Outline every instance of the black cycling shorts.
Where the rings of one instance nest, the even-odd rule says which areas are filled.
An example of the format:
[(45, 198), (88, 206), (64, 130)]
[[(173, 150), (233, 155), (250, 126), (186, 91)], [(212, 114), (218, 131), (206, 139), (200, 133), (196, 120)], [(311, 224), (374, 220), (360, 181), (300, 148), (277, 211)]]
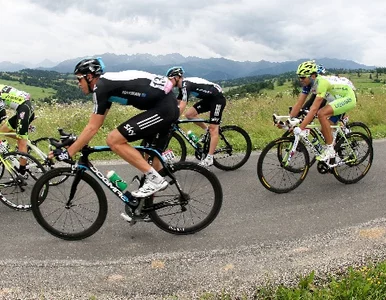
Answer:
[(224, 109), (226, 105), (226, 100), (222, 93), (217, 93), (210, 97), (207, 97), (193, 105), (193, 106), (199, 114), (210, 111), (210, 116), (209, 123), (212, 124), (219, 124), (221, 123), (222, 115)]
[(28, 138), (28, 131), (30, 123), (34, 120), (35, 117), (34, 112), (32, 105), (30, 101), (25, 101), (17, 107), (15, 115), (8, 119), (8, 127), (11, 127), (16, 133), (18, 138), (24, 138), (24, 139)]
[[(131, 142), (143, 139), (148, 140), (152, 140), (159, 132), (159, 143), (165, 143), (170, 129), (173, 122), (177, 120), (179, 116), (179, 110), (176, 98), (173, 93), (169, 93), (161, 100), (157, 102), (156, 106), (131, 118), (117, 127), (118, 131), (126, 138), (128, 142)], [(165, 145), (160, 145), (156, 148), (163, 149)]]

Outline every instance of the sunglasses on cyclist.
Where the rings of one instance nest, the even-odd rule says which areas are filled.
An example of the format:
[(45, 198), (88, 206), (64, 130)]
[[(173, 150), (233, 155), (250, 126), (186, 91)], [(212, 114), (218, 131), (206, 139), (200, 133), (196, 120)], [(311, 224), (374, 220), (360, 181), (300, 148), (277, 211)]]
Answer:
[(87, 76), (85, 75), (76, 75), (77, 80), (80, 82), (82, 79), (83, 78)]

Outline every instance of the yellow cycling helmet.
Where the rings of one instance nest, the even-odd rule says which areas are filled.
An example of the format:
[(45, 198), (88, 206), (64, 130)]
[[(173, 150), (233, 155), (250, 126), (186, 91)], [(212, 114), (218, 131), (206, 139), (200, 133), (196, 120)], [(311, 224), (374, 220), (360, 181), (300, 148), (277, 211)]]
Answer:
[(296, 74), (300, 77), (305, 76), (309, 76), (313, 73), (317, 73), (317, 66), (314, 61), (307, 61), (302, 63), (298, 66), (298, 68)]

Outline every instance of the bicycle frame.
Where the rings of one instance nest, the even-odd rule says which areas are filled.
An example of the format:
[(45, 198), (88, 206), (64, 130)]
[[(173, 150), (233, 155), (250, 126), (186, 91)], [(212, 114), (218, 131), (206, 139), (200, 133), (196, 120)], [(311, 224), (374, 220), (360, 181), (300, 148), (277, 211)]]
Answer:
[(189, 138), (187, 134), (179, 125), (179, 124), (194, 123), (199, 123), (203, 122), (204, 123), (208, 123), (208, 120), (202, 119), (182, 119), (184, 120), (179, 120), (175, 123), (173, 124), (172, 128), (172, 132), (176, 131), (180, 133), (188, 142), (195, 150), (201, 150), (201, 148), (197, 146), (197, 144)]
[[(288, 163), (289, 162), (296, 151), (298, 144), (300, 140), (316, 155), (319, 155), (320, 153), (312, 143), (309, 139), (308, 134), (305, 136), (295, 135), (295, 139), (288, 156), (286, 159)], [(335, 129), (333, 133), (333, 142), (335, 145), (336, 139), (338, 135), (344, 139), (347, 144), (348, 144), (348, 140), (347, 140), (346, 136), (339, 125), (331, 125), (330, 127), (331, 129)], [(327, 162), (325, 162), (326, 164), (329, 168), (333, 168), (344, 164), (348, 162), (349, 162), (345, 157), (337, 162), (334, 159), (333, 163)], [(318, 128), (319, 130), (320, 125), (312, 124), (308, 124), (305, 129), (313, 129)], [(356, 159), (355, 150), (354, 152), (351, 148), (352, 153), (354, 153), (354, 160)]]
[[(42, 151), (35, 145), (34, 145), (30, 139), (27, 139), (27, 147), (30, 147), (39, 157), (41, 159), (44, 161), (46, 161), (48, 157), (47, 154)], [(10, 132), (6, 133), (0, 132), (0, 137), (1, 135), (4, 136), (9, 137), (16, 138), (16, 133), (14, 132)]]
[[(123, 202), (128, 205), (132, 194), (128, 191), (124, 193), (118, 188), (99, 170), (89, 161), (88, 156), (93, 153), (104, 152), (111, 151), (110, 147), (106, 146), (97, 146), (91, 147), (87, 146), (89, 147), (84, 147), (81, 151), (82, 155), (77, 162), (72, 167), (73, 172), (80, 172), (89, 171), (97, 178), (114, 194)], [(147, 153), (151, 157), (156, 156), (160, 161), (164, 169), (169, 176), (173, 179), (173, 183), (176, 183), (176, 186), (179, 192), (183, 195), (182, 190), (178, 182), (170, 171), (168, 167), (172, 167), (172, 165), (168, 165), (163, 159), (160, 153), (156, 150), (152, 148), (145, 147), (139, 146), (134, 146), (134, 148), (140, 151)], [(75, 177), (74, 182), (72, 185), (69, 199), (68, 206), (74, 196), (79, 180), (76, 176), (80, 173), (77, 173)]]

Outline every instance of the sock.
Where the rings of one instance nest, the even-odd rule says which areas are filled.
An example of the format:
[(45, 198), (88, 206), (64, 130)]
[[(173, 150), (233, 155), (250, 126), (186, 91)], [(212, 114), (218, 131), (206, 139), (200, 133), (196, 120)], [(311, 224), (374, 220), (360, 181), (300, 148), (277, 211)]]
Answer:
[(207, 154), (206, 158), (208, 159), (212, 159), (213, 157), (213, 155), (209, 154)]
[(22, 176), (23, 175), (26, 173), (26, 166), (24, 165), (20, 165), (19, 168), (19, 172)]
[(329, 144), (328, 146), (327, 144), (327, 149), (330, 150), (334, 150), (334, 148), (333, 144)]
[(155, 183), (161, 183), (163, 179), (163, 178), (152, 166), (151, 169), (147, 172), (145, 174), (147, 178), (151, 181)]

